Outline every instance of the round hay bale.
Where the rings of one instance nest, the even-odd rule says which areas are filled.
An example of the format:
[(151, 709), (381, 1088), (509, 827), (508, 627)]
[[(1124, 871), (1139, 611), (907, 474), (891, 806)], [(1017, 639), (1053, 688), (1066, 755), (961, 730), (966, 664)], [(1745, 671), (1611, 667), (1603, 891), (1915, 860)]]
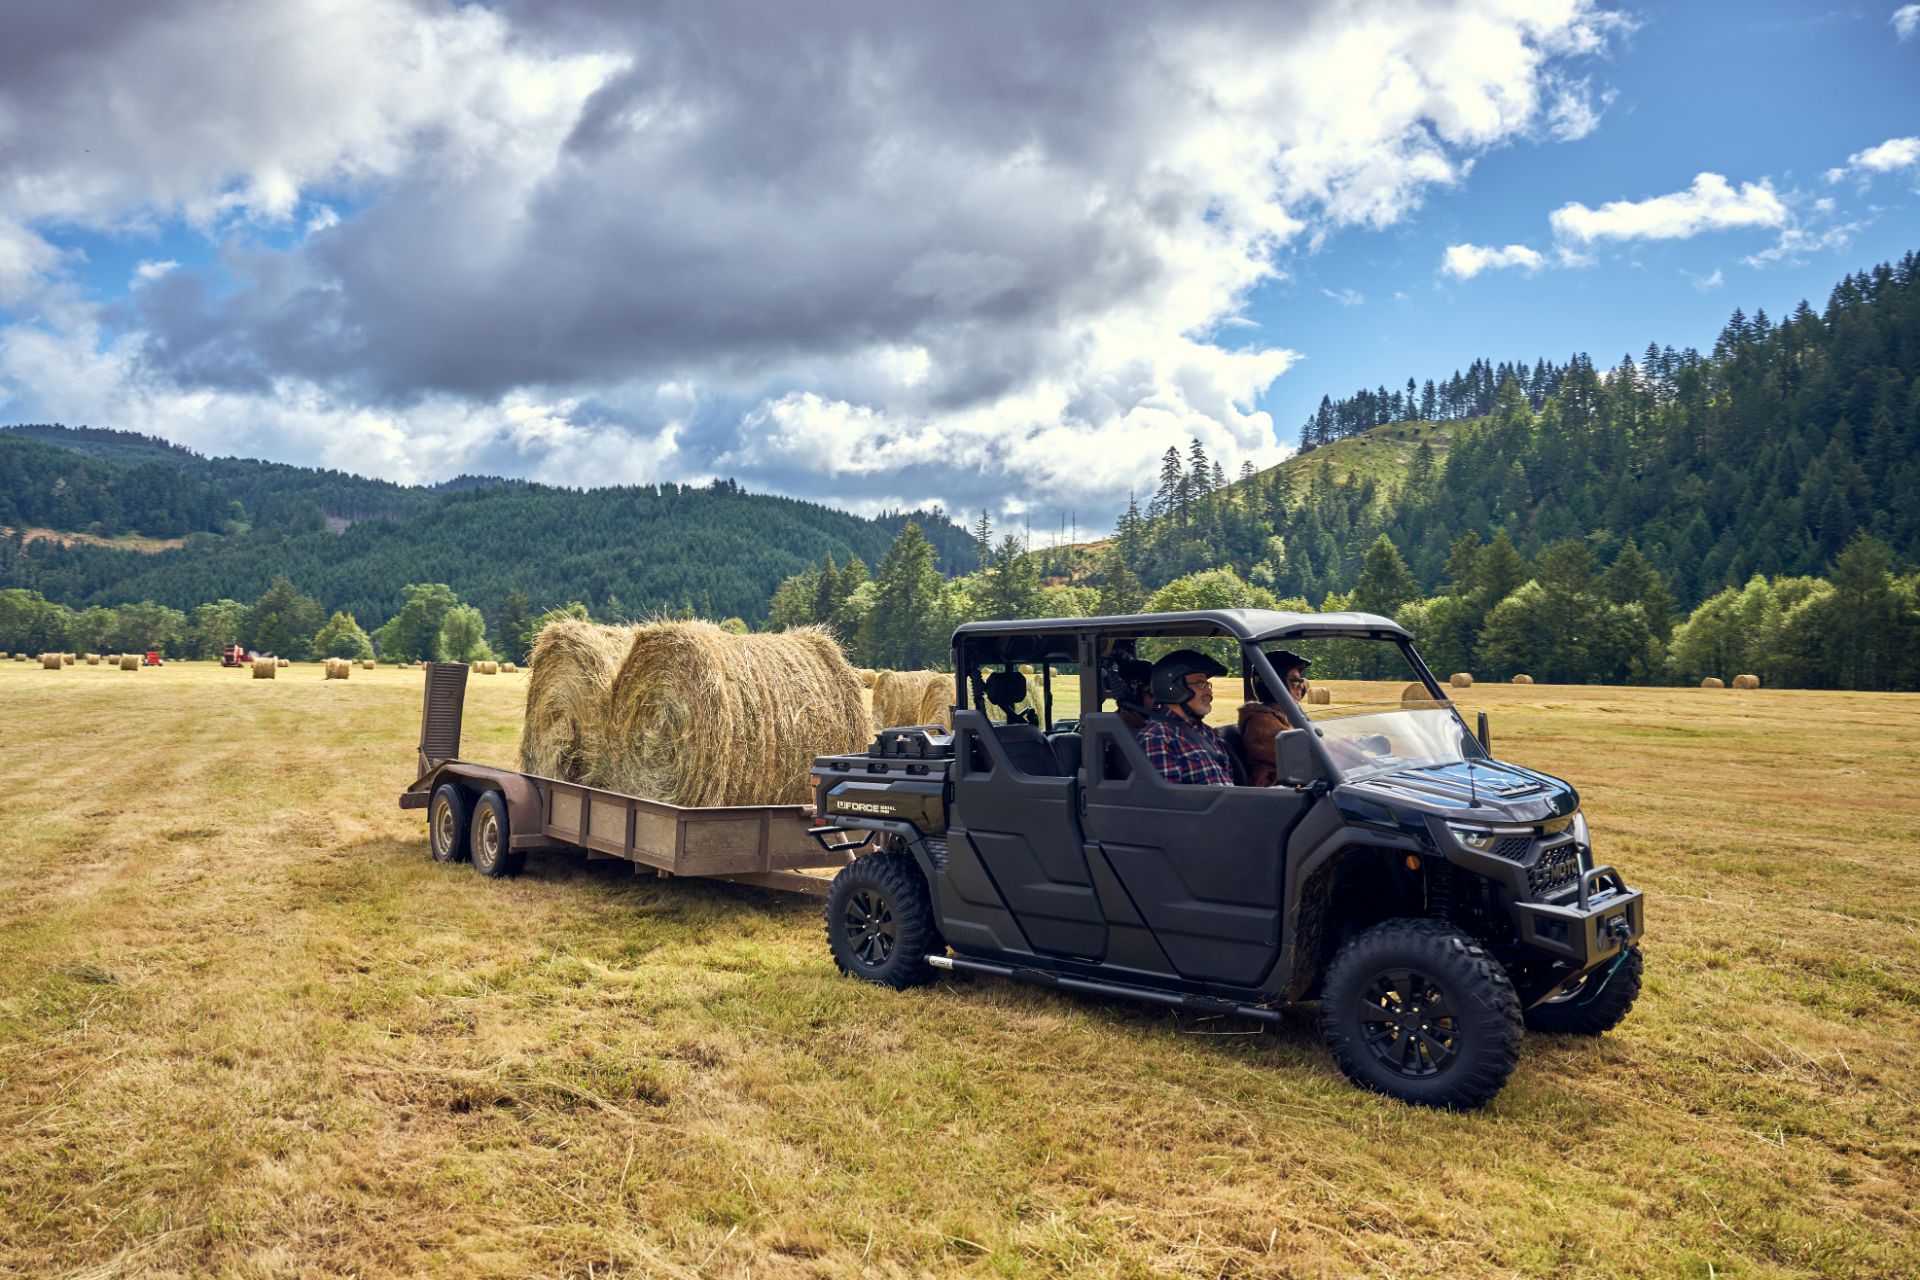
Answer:
[(369, 670), (376, 669), (377, 664), (375, 659), (361, 659), (359, 664), (362, 669)]
[(1740, 674), (1735, 676), (1732, 684), (1732, 688), (1746, 690), (1761, 688), (1760, 678), (1751, 674)]
[(1511, 683), (1525, 685), (1530, 685), (1534, 683), (1533, 678), (1529, 675), (1523, 673), (1512, 676)]
[(353, 665), (350, 660), (335, 658), (326, 658), (324, 665), (323, 680), (348, 679)]
[(497, 661), (489, 660), (480, 663), (479, 667), (481, 674), (491, 675), (499, 673), (500, 664)]
[(75, 664), (76, 656), (71, 653), (62, 653), (61, 658), (64, 666), (71, 666)]
[(1471, 688), (1473, 684), (1473, 677), (1467, 672), (1456, 672), (1449, 677), (1449, 684), (1454, 688)]
[(1308, 705), (1331, 705), (1331, 689), (1324, 687), (1313, 687), (1308, 690)]
[(951, 675), (929, 671), (882, 671), (877, 674), (872, 696), (872, 719), (875, 729), (919, 725), (938, 725), (950, 731), (954, 681)]
[(275, 679), (279, 665), (278, 661), (271, 657), (261, 657), (255, 659), (252, 665), (252, 679)]
[(88, 665), (101, 665), (102, 657), (99, 653), (89, 653), (84, 656), (84, 662)]
[(141, 655), (133, 654), (121, 655), (119, 669), (123, 671), (139, 671), (144, 663)]
[(569, 618), (547, 624), (538, 634), (530, 658), (521, 746), (521, 769), (527, 773), (590, 785), (601, 781), (609, 752), (607, 739), (612, 682), (637, 628), (633, 626), (600, 624)]
[(517, 665), (511, 662), (503, 662), (499, 664), (500, 673), (517, 673), (518, 669)]
[(863, 688), (872, 689), (878, 674), (875, 669), (865, 668), (858, 668), (857, 673), (861, 681)]
[(1720, 689), (1725, 687), (1724, 682), (1718, 678), (1712, 677), (1706, 677), (1701, 682), (1700, 687), (1704, 689)]
[(274, 659), (278, 667), (285, 668), (291, 666), (291, 660), (282, 657)]
[(1403, 687), (1400, 696), (1400, 700), (1403, 704), (1416, 702), (1423, 703), (1431, 702), (1433, 698), (1424, 684), (1417, 682), (1412, 682)]
[(858, 679), (830, 632), (814, 626), (767, 634), (733, 634), (707, 621), (660, 623), (636, 631), (611, 685), (609, 779), (615, 788), (681, 806), (800, 804), (811, 798), (809, 768), (816, 756), (864, 750), (869, 728)]
[(42, 669), (61, 670), (65, 664), (61, 655), (53, 653), (41, 654)]

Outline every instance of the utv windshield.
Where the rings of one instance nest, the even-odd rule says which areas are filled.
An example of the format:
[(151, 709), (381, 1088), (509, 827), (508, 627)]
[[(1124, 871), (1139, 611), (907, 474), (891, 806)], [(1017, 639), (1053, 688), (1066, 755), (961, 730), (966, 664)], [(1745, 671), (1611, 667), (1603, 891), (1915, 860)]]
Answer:
[(1357, 780), (1402, 768), (1459, 763), (1483, 753), (1469, 743), (1469, 737), (1459, 719), (1450, 711), (1428, 704), (1424, 708), (1328, 707), (1313, 720), (1331, 759), (1348, 780)]

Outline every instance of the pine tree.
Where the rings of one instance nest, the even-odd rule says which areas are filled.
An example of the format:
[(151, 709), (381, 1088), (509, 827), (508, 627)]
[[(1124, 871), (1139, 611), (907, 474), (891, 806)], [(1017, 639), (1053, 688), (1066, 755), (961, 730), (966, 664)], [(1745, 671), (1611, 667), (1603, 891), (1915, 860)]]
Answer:
[(944, 637), (939, 636), (942, 581), (935, 565), (934, 551), (916, 522), (908, 521), (874, 572), (874, 604), (863, 629), (862, 649), (870, 663), (898, 670), (943, 665), (946, 658)]
[(978, 520), (973, 527), (972, 535), (977, 545), (977, 568), (985, 569), (990, 562), (993, 554), (992, 529), (988, 511), (983, 507)]
[(1381, 533), (1364, 555), (1359, 576), (1351, 596), (1353, 607), (1390, 618), (1402, 606), (1419, 596), (1418, 585), (1400, 552), (1388, 535)]

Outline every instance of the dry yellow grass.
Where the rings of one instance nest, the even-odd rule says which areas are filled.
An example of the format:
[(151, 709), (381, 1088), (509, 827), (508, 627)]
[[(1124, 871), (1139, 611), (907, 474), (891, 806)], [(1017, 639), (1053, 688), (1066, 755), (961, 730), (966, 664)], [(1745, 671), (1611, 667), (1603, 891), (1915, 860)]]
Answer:
[[(1462, 1117), (1421, 1111), (1353, 1091), (1331, 1066), (1304, 1014), (1278, 1032), (978, 980), (896, 995), (837, 977), (826, 957), (815, 906), (748, 888), (637, 877), (625, 863), (534, 854), (525, 877), (497, 883), (427, 860), (422, 819), (392, 801), (413, 770), (420, 673), (382, 667), (346, 700), (319, 681), (231, 682), (213, 665), (169, 666), (138, 682), (44, 681), (33, 667), (0, 667), (0, 718), (14, 751), (0, 810), (0, 1274), (31, 1276), (1151, 1276), (1893, 1277), (1913, 1273), (1920, 1147), (1920, 865), (1920, 697), (1762, 690), (1737, 700), (1689, 691), (1486, 685), (1458, 694), (1464, 711), (1489, 710), (1500, 755), (1576, 781), (1604, 855), (1649, 892), (1648, 990), (1623, 1029), (1597, 1042), (1530, 1036), (1513, 1082), (1487, 1111)], [(465, 754), (506, 766), (515, 761), (522, 692), (511, 681), (469, 685)], [(98, 785), (101, 754), (141, 761), (138, 797)], [(1396, 688), (1329, 682), (1335, 701), (1395, 701)]]

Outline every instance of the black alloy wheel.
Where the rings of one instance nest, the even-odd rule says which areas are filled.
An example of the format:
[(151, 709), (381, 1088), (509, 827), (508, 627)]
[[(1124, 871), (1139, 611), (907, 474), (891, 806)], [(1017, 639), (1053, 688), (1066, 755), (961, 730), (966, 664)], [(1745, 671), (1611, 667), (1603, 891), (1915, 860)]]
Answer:
[(429, 830), (431, 855), (435, 861), (443, 863), (464, 861), (469, 856), (469, 804), (465, 791), (455, 783), (444, 783), (435, 790), (429, 805)]
[(1463, 1110), (1481, 1107), (1499, 1092), (1517, 1064), (1523, 1028), (1519, 998), (1505, 969), (1478, 942), (1446, 922), (1432, 919), (1395, 919), (1368, 928), (1346, 942), (1326, 972), (1321, 1001), (1321, 1032), (1341, 1069), (1355, 1084), (1414, 1104)]
[(843, 973), (900, 990), (929, 981), (933, 975), (927, 956), (945, 950), (934, 921), (930, 894), (920, 868), (909, 854), (895, 851), (861, 856), (839, 872), (830, 888), (824, 914), (829, 943), (836, 965)]

